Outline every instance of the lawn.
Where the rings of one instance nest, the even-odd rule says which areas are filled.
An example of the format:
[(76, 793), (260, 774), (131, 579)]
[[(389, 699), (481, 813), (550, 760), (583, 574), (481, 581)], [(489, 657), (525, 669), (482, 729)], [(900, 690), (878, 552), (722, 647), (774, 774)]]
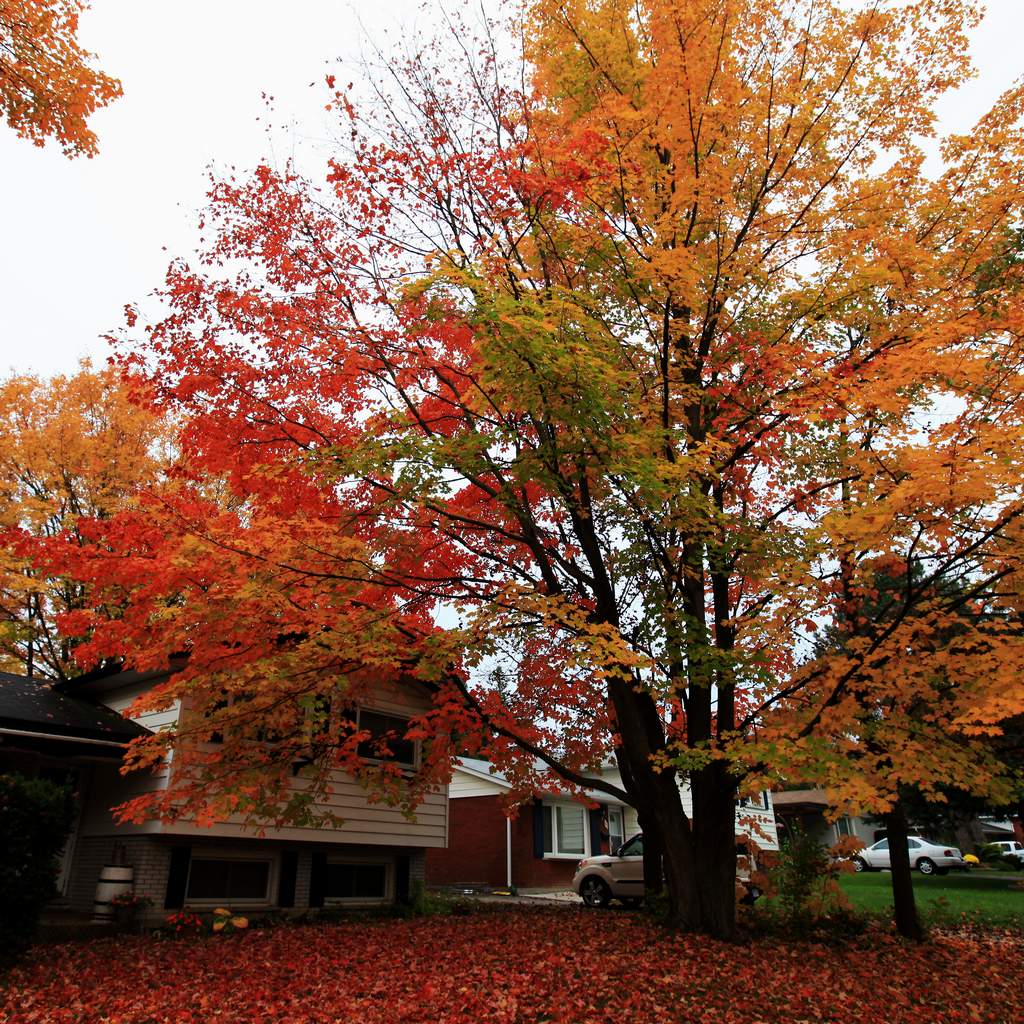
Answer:
[(907, 947), (882, 932), (844, 947), (762, 941), (734, 946), (663, 932), (638, 913), (594, 912), (579, 908), (491, 907), (462, 916), (276, 927), (230, 935), (174, 940), (149, 937), (128, 937), (37, 948), (0, 993), (0, 1020), (6, 1024), (195, 1024), (216, 1020), (257, 1024), (646, 1024), (753, 1024), (763, 1022), (854, 1024), (861, 1021), (1004, 1024), (1017, 1020), (1024, 1000), (1024, 940), (1012, 934), (938, 935), (927, 947)]
[[(983, 924), (1024, 928), (1024, 888), (1013, 888), (1020, 875), (995, 872), (927, 876), (914, 873), (913, 880), (916, 900), (923, 918), (930, 923), (940, 924), (960, 921), (964, 916)], [(892, 911), (891, 877), (889, 871), (842, 876), (841, 884), (856, 909), (874, 913)]]

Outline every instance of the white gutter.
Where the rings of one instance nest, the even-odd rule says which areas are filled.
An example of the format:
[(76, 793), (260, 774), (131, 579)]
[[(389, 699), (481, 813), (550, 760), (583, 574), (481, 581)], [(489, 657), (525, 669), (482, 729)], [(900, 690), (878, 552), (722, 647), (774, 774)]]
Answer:
[(56, 741), (80, 743), (125, 748), (128, 744), (124, 742), (71, 736), (49, 733), (5, 728), (0, 727), (0, 734), (7, 735), (43, 739), (48, 739)]
[(506, 888), (512, 889), (512, 830), (511, 819), (506, 816)]

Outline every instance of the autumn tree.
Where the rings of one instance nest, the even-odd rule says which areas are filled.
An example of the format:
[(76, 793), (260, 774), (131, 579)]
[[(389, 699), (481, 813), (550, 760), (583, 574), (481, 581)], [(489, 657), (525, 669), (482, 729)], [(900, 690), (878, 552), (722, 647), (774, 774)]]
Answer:
[[(813, 743), (800, 743), (796, 760), (804, 760), (803, 776), (828, 788), (837, 813), (871, 813), (885, 825), (892, 861), (891, 877), (897, 930), (906, 937), (919, 940), (925, 935), (916, 910), (907, 844), (911, 823), (919, 824), (922, 810), (934, 813), (944, 806), (975, 814), (985, 807), (1009, 806), (1024, 792), (1024, 780), (1013, 751), (1014, 720), (1005, 711), (1020, 703), (1019, 680), (1024, 661), (1021, 625), (1001, 589), (1004, 573), (985, 574), (970, 557), (926, 583), (924, 567), (936, 565), (935, 545), (921, 542), (928, 528), (922, 514), (899, 574), (893, 574), (893, 560), (887, 560), (889, 572), (871, 574), (877, 559), (862, 558), (856, 575), (846, 574), (845, 601), (807, 674), (833, 683), (834, 672), (852, 673), (845, 687), (849, 706), (836, 717), (821, 702), (814, 708), (825, 720), (815, 726)], [(792, 709), (798, 719), (804, 709)]]
[(126, 506), (136, 488), (152, 486), (167, 455), (168, 432), (156, 414), (132, 402), (132, 385), (111, 369), (96, 371), (85, 363), (76, 375), (45, 380), (32, 376), (13, 376), (0, 383), (0, 662), (7, 670), (58, 679), (74, 672), (68, 638), (59, 636), (55, 621), (60, 614), (86, 606), (88, 596), (82, 584), (61, 575), (42, 573), (32, 565), (35, 551), (50, 538), (77, 545), (84, 542), (77, 520), (105, 519)]
[(0, 0), (0, 112), (18, 135), (41, 147), (49, 137), (55, 138), (69, 157), (80, 155), (93, 156), (97, 151), (97, 138), (86, 122), (90, 115), (122, 94), (120, 83), (93, 66), (94, 55), (82, 49), (76, 39), (80, 15), (88, 5), (82, 0)]
[[(152, 766), (174, 746), (172, 786), (131, 806), (131, 815), (241, 812), (276, 820), (306, 813), (333, 765), (359, 772), (358, 737), (334, 713), (373, 676), (413, 675), (436, 689), (435, 708), (413, 726), (429, 751), (416, 787), (440, 780), (457, 743), (495, 760), (524, 796), (558, 782), (607, 792), (634, 804), (667, 886), (670, 917), (681, 926), (727, 937), (734, 929), (735, 795), (853, 731), (872, 688), (913, 679), (913, 649), (898, 642), (941, 607), (893, 623), (824, 667), (810, 661), (814, 632), (840, 614), (868, 559), (927, 556), (923, 580), (968, 566), (1017, 615), (1021, 498), (1020, 299), (1001, 273), (978, 302), (979, 270), (998, 257), (1024, 206), (1023, 90), (1010, 90), (969, 136), (944, 140), (940, 173), (927, 175), (920, 140), (934, 133), (934, 100), (969, 74), (965, 34), (978, 19), (967, 0), (845, 5), (833, 0), (580, 0), (530, 5), (522, 22), (523, 62), (509, 61), (491, 23), (479, 48), (452, 40), (396, 60), (363, 100), (328, 83), (346, 140), (320, 182), (267, 167), (213, 186), (200, 265), (172, 265), (165, 293), (169, 315), (126, 337), (122, 357), (184, 421), (175, 487), (87, 531), (97, 543), (74, 550), (73, 571), (100, 601), (128, 603), (116, 623), (74, 614), (66, 628), (94, 631), (81, 653), (155, 668), (187, 649), (189, 664), (150, 697), (153, 706), (188, 700), (192, 718), (132, 751), (136, 766)], [(999, 650), (1016, 651), (1010, 634), (993, 639), (956, 706), (965, 727), (992, 728), (1021, 701), (1015, 686), (996, 685)], [(201, 491), (206, 476), (225, 479), (231, 502), (210, 502)], [(613, 751), (623, 785), (588, 776)], [(693, 813), (684, 813), (678, 783), (690, 784)], [(487, 686), (497, 663), (513, 686)], [(913, 751), (895, 744), (887, 753), (902, 765)], [(908, 607), (927, 604), (926, 589), (908, 592)]]

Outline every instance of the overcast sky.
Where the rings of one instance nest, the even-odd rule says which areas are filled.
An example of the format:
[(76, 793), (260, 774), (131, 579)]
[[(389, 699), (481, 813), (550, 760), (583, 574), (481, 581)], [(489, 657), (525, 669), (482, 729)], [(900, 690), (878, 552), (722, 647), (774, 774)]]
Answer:
[[(91, 120), (100, 138), (100, 156), (68, 162), (56, 147), (35, 148), (0, 125), (0, 376), (9, 372), (72, 373), (80, 357), (106, 358), (102, 333), (121, 324), (124, 304), (141, 300), (161, 282), (169, 257), (193, 251), (195, 222), (207, 185), (207, 168), (250, 167), (263, 157), (280, 163), (298, 149), (310, 167), (326, 134), (322, 79), (337, 58), (355, 59), (364, 32), (385, 45), (388, 37), (427, 27), (430, 19), (416, 0), (94, 0), (82, 24), (81, 43), (99, 54), (101, 68), (121, 79), (126, 95)], [(988, 0), (989, 15), (973, 42), (980, 77), (940, 106), (944, 130), (967, 130), (1003, 89), (1024, 72), (1024, 0)], [(271, 132), (262, 93), (275, 97)]]

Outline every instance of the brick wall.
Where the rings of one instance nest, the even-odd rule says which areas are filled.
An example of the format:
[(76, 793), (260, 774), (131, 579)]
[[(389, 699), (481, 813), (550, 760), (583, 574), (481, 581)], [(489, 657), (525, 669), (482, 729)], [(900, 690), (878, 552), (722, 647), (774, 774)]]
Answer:
[(133, 889), (136, 894), (147, 898), (153, 903), (154, 913), (162, 911), (170, 862), (170, 847), (155, 838), (143, 835), (119, 837), (77, 837), (66, 893), (69, 904), (76, 911), (91, 912), (97, 883), (104, 866), (117, 862), (129, 865), (134, 869)]
[(512, 823), (513, 869), (513, 884), (520, 888), (569, 887), (580, 858), (565, 859), (539, 858), (535, 856), (533, 813), (533, 808), (527, 805)]
[(449, 800), (449, 836), (447, 849), (430, 849), (426, 851), (426, 880), (428, 885), (475, 885), (500, 886), (506, 883), (506, 818), (497, 796), (480, 796)]
[[(449, 803), (449, 845), (447, 849), (427, 849), (426, 854), (426, 884), (437, 886), (454, 885), (499, 887), (506, 885), (506, 818), (498, 796), (456, 798)], [(512, 822), (512, 883), (519, 888), (568, 887), (576, 870), (578, 859), (544, 859), (535, 856), (533, 815), (531, 806), (525, 806)]]

